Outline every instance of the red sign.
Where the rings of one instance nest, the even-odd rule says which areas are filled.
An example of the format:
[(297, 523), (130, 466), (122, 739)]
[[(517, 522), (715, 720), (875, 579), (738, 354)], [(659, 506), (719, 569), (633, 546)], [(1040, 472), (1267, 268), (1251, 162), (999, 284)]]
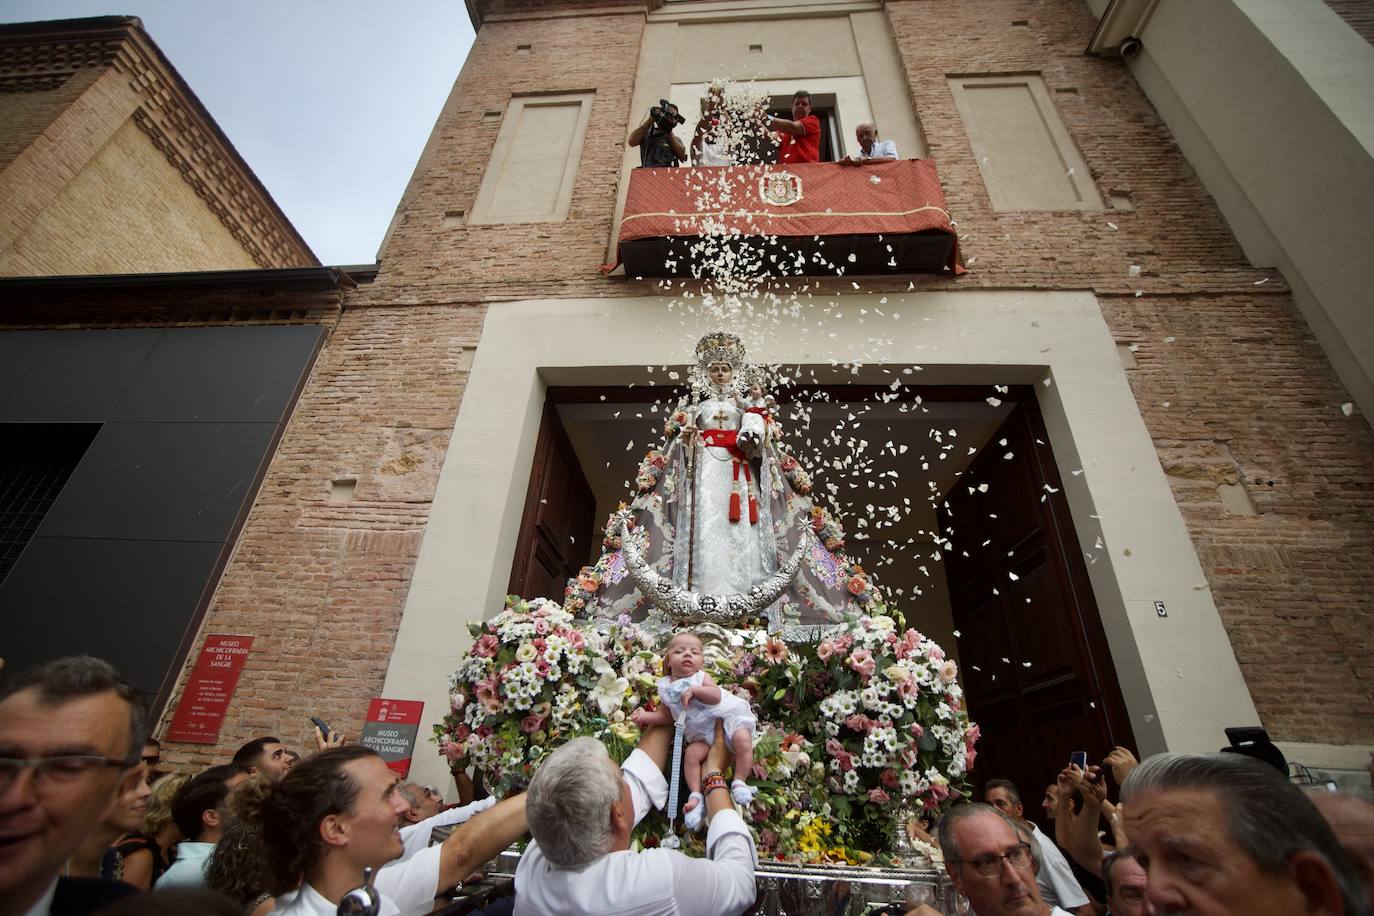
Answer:
[(253, 641), (252, 637), (241, 636), (209, 635), (186, 685), (169, 729), (163, 740), (207, 744), (215, 744), (225, 715)]
[(424, 704), (420, 701), (396, 700), (378, 698), (371, 701), (366, 722), (360, 742), (378, 753), (391, 769), (403, 777), (408, 775)]

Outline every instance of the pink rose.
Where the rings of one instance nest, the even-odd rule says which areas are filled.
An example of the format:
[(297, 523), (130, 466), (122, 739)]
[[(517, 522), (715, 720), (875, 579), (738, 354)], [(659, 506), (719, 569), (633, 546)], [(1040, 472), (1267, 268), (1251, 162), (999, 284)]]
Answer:
[(847, 752), (842, 751), (841, 753), (836, 755), (839, 764), (842, 771), (847, 772), (854, 768), (853, 757)]
[(481, 657), (494, 657), (499, 649), (500, 645), (499, 639), (494, 634), (485, 634), (477, 640), (472, 649), (472, 654)]
[(851, 669), (858, 673), (865, 679), (869, 678), (874, 674), (876, 667), (876, 662), (867, 648), (858, 648), (848, 657), (848, 664)]
[(924, 735), (924, 728), (918, 723), (913, 722), (909, 728), (910, 733), (913, 737), (918, 739)]
[(942, 681), (947, 684), (951, 683), (957, 678), (957, 664), (951, 660), (945, 660), (939, 669), (939, 675)]
[(908, 768), (915, 767), (919, 759), (919, 753), (916, 747), (908, 746), (903, 748), (900, 754), (903, 762)]
[(443, 751), (446, 758), (450, 764), (454, 764), (463, 758), (466, 754), (465, 745), (460, 742), (453, 741), (449, 741), (444, 744)]
[(894, 789), (898, 787), (899, 783), (899, 777), (895, 770), (891, 768), (885, 768), (880, 775), (880, 780), (888, 789)]
[(798, 467), (798, 462), (793, 456), (788, 455), (783, 457), (781, 464), (783, 471), (792, 471)]
[(599, 586), (599, 579), (594, 573), (584, 572), (578, 575), (578, 587), (589, 593), (595, 593)]
[(942, 649), (938, 646), (934, 646), (927, 652), (927, 657), (933, 662), (941, 662), (945, 660), (945, 655)]
[(530, 734), (541, 729), (544, 719), (540, 716), (531, 714), (524, 717), (521, 721), (521, 730), (527, 734)]
[(536, 619), (534, 623), (534, 630), (537, 635), (544, 636), (548, 634), (549, 630), (549, 625), (547, 620), (541, 617)]
[(457, 692), (451, 696), (451, 707), (455, 712), (460, 711), (465, 707), (467, 700), (465, 693)]
[(836, 738), (828, 738), (824, 744), (826, 752), (833, 756), (837, 757), (845, 752), (843, 745)]
[(847, 587), (850, 593), (857, 596), (867, 590), (868, 584), (866, 580), (861, 576), (855, 575), (848, 580)]
[(844, 720), (844, 725), (854, 731), (867, 734), (874, 726), (873, 721), (863, 714), (855, 714), (848, 717)]
[(822, 639), (817, 647), (817, 652), (818, 658), (822, 661), (828, 661), (832, 656), (836, 654), (836, 648), (833, 642), (828, 639)]
[(919, 696), (919, 686), (914, 678), (908, 678), (898, 684), (897, 689), (900, 696), (904, 698)]
[(566, 635), (571, 648), (579, 650), (584, 647), (585, 641), (581, 632), (577, 630), (571, 630)]
[(890, 798), (888, 794), (881, 788), (875, 787), (868, 792), (868, 798), (870, 802), (877, 804), (885, 804), (889, 802)]

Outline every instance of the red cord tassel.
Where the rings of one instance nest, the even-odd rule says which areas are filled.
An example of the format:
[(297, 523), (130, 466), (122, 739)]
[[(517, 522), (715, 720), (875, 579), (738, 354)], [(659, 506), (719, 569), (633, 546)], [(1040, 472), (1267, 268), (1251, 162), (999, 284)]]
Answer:
[(733, 475), (732, 491), (730, 496), (729, 517), (730, 522), (737, 523), (741, 520), (741, 504), (739, 490), (739, 480), (740, 462), (736, 459), (733, 463), (732, 471)]
[(749, 513), (751, 525), (758, 525), (758, 506), (757, 501), (752, 492), (749, 498)]

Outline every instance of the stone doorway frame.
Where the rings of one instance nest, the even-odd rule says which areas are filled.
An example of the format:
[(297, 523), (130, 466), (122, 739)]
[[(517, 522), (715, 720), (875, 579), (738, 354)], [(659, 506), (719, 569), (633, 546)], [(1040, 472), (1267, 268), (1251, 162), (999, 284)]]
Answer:
[[(833, 321), (824, 337), (825, 350), (771, 329), (766, 350), (750, 358), (829, 368), (831, 354), (862, 353), (873, 336), (892, 339), (882, 352), (889, 366), (920, 365), (921, 372), (902, 378), (922, 384), (1034, 384), (1082, 548), (1096, 557), (1087, 567), (1141, 756), (1165, 750), (1211, 752), (1224, 744), (1223, 727), (1260, 722), (1190, 538), (1134, 399), (1118, 351), (1095, 297), (1088, 291), (975, 290), (897, 294), (837, 296), (847, 315), (868, 309), (866, 323)], [(387, 673), (383, 695), (425, 700), (423, 735), (449, 708), (446, 686), (459, 654), (471, 643), (465, 625), (493, 614), (502, 607), (548, 385), (647, 385), (654, 380), (646, 365), (680, 367), (705, 322), (682, 331), (666, 297), (532, 300), (490, 304), (425, 531)], [(855, 373), (835, 368), (834, 383), (885, 384), (893, 379), (875, 362)], [(422, 743), (415, 758), (415, 779), (444, 779), (444, 763)], [(1168, 617), (1157, 615), (1156, 601), (1165, 602)]]

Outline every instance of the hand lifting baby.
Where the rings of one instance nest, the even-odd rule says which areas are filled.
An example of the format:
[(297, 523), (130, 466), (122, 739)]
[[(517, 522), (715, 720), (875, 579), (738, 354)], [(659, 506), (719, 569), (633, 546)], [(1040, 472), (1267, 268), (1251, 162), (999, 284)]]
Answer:
[(684, 738), (687, 743), (683, 752), (685, 780), (691, 793), (683, 809), (686, 825), (693, 830), (699, 830), (703, 821), (702, 766), (714, 738), (716, 721), (722, 722), (724, 737), (734, 756), (734, 777), (730, 794), (737, 804), (745, 805), (752, 802), (756, 790), (745, 782), (753, 763), (753, 740), (757, 719), (746, 700), (717, 686), (704, 670), (704, 650), (701, 640), (691, 632), (680, 632), (671, 638), (665, 650), (665, 663), (669, 674), (658, 681), (660, 703), (654, 711), (635, 710), (631, 717), (640, 729), (655, 725), (673, 725), (678, 715), (685, 714)]

